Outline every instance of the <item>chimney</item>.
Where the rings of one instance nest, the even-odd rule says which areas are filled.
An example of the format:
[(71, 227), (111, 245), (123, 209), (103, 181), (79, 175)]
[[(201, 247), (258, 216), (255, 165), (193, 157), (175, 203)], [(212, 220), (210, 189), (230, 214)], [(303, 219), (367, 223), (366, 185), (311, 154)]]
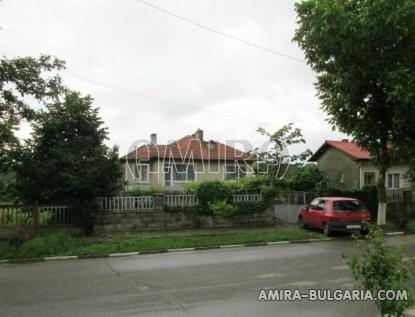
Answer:
[(152, 133), (150, 136), (151, 145), (153, 146), (157, 146), (157, 135), (156, 133)]
[(349, 139), (343, 139), (340, 141), (345, 142), (349, 142)]
[(203, 141), (203, 130), (199, 129), (195, 132), (195, 138), (201, 141), (202, 143)]

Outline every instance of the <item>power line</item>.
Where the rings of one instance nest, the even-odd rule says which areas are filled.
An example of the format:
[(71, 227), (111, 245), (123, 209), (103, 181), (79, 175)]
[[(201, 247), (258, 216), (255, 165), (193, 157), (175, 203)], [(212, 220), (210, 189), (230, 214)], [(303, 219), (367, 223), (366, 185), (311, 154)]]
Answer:
[(192, 25), (213, 33), (244, 44), (282, 57), (290, 59), (294, 61), (305, 63), (306, 62), (302, 59), (283, 53), (277, 51), (251, 42), (237, 37), (223, 32), (212, 28), (203, 24), (194, 21), (182, 16), (176, 14), (163, 8), (157, 6), (151, 3), (147, 2), (143, 0), (136, 0), (139, 2), (156, 10), (170, 16), (181, 20)]
[(267, 124), (277, 126), (277, 124), (269, 122), (260, 122), (256, 120), (250, 118), (232, 115), (222, 113), (208, 110), (202, 108), (184, 104), (171, 101), (161, 98), (148, 95), (143, 93), (128, 89), (92, 80), (82, 76), (80, 76), (70, 72), (66, 72), (71, 76), (90, 83), (94, 85), (101, 86), (105, 88), (121, 91), (125, 93), (139, 96), (147, 99), (156, 101), (174, 106), (178, 106), (193, 109), (214, 115), (223, 117), (227, 117), (243, 121), (248, 121), (253, 122), (259, 124)]
[[(243, 121), (248, 121), (259, 124), (264, 124), (273, 125), (277, 126), (277, 124), (269, 122), (264, 121), (260, 122), (256, 120), (250, 118), (232, 115), (222, 113), (208, 110), (198, 107), (188, 105), (171, 101), (161, 98), (149, 95), (136, 91), (104, 83), (89, 79), (85, 77), (66, 71), (66, 73), (75, 78), (77, 78), (86, 82), (109, 89), (121, 91), (125, 93), (139, 96), (147, 99), (156, 101), (174, 106), (179, 106), (197, 110), (214, 115), (224, 117), (228, 117), (233, 119), (237, 119)], [(4, 52), (0, 51), (1, 55), (5, 56)]]

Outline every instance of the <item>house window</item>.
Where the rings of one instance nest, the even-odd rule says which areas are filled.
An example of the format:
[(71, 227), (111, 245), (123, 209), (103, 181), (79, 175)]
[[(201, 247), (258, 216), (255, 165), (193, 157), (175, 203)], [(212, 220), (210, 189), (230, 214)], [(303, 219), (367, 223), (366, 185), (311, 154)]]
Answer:
[(388, 173), (387, 183), (387, 187), (390, 189), (399, 189), (400, 187), (400, 174), (398, 173)]
[(339, 174), (338, 172), (337, 179), (337, 183), (340, 184), (344, 184), (344, 173), (340, 172)]
[(148, 182), (149, 164), (143, 164), (135, 163), (133, 167), (133, 171), (134, 181), (137, 182)]
[(376, 184), (375, 183), (375, 173), (373, 172), (365, 172), (364, 175), (364, 186), (368, 186)]
[(194, 181), (195, 180), (195, 176), (194, 167), (192, 164), (175, 164), (169, 169), (172, 173), (173, 178), (172, 176), (173, 181), (182, 182), (190, 181)]
[(224, 170), (224, 178), (225, 180), (229, 180), (241, 178), (245, 177), (247, 173), (247, 166), (245, 165), (240, 165), (236, 163), (237, 164), (231, 164), (225, 165)]

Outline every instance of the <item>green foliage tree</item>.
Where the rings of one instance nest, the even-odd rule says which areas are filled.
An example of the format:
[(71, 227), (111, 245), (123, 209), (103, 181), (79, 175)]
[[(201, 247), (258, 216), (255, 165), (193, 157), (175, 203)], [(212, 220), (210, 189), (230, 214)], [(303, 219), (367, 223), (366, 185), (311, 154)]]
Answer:
[(391, 155), (387, 144), (392, 143), (394, 150), (406, 151), (413, 146), (415, 139), (415, 126), (412, 121), (415, 109), (415, 55), (408, 53), (415, 51), (415, 2), (411, 0), (363, 0), (304, 0), (296, 5), (299, 26), (295, 34), (294, 39), (304, 51), (308, 64), (319, 74), (316, 85), (322, 104), (322, 109), (328, 113), (330, 123), (340, 131), (353, 136), (354, 140), (364, 148), (370, 151), (379, 170), (378, 187), (379, 202), (378, 213), (378, 224), (384, 224), (386, 220), (386, 204), (385, 173), (391, 162)]
[(256, 169), (258, 174), (267, 173), (271, 176), (271, 187), (275, 188), (277, 181), (282, 179), (285, 175), (291, 163), (305, 160), (311, 155), (311, 151), (307, 150), (298, 155), (290, 155), (288, 149), (290, 146), (298, 144), (305, 143), (301, 130), (301, 129), (294, 127), (292, 123), (285, 125), (274, 133), (271, 133), (260, 127), (257, 131), (262, 135), (269, 137), (270, 147), (266, 149), (256, 149), (257, 164)]
[(23, 201), (30, 203), (37, 201), (41, 202), (66, 204), (71, 206), (72, 217), (76, 225), (80, 226), (87, 235), (93, 228), (97, 197), (111, 195), (121, 187), (122, 168), (118, 158), (118, 148), (109, 149), (104, 143), (107, 138), (107, 129), (102, 127), (102, 121), (98, 115), (98, 109), (92, 107), (92, 100), (90, 96), (82, 97), (78, 92), (67, 92), (62, 100), (47, 105), (47, 110), (40, 113), (34, 127), (32, 139), (20, 157), (21, 164), (17, 165), (17, 185)]
[(395, 291), (407, 291), (407, 299), (399, 300), (378, 300), (375, 302), (382, 316), (404, 316), (404, 310), (410, 306), (413, 302), (413, 293), (411, 268), (409, 263), (404, 261), (403, 252), (398, 248), (385, 242), (383, 231), (374, 225), (367, 224), (369, 232), (366, 240), (358, 240), (356, 245), (346, 256), (353, 275), (360, 287), (371, 292), (372, 296), (376, 296), (379, 291), (386, 291), (390, 290)]
[(319, 166), (312, 164), (296, 167), (292, 174), (288, 178), (288, 183), (291, 189), (299, 191), (313, 191), (317, 188), (326, 187), (328, 183), (326, 174), (317, 167)]
[(0, 168), (3, 167), (3, 171), (7, 166), (8, 153), (14, 149), (19, 143), (14, 133), (18, 128), (21, 120), (25, 120), (29, 121), (33, 119), (36, 113), (28, 103), (29, 98), (38, 102), (56, 100), (64, 88), (61, 83), (60, 77), (54, 72), (64, 68), (64, 62), (50, 56), (43, 55), (36, 59), (31, 57), (17, 58), (10, 59), (0, 58)]

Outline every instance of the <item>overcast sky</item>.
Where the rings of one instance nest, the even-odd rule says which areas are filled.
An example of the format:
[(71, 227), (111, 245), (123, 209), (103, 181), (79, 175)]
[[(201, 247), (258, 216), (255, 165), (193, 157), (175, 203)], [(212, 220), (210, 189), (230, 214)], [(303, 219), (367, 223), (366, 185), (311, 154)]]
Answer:
[[(346, 136), (332, 130), (319, 104), (313, 84), (316, 76), (306, 64), (258, 49), (205, 30), (163, 13), (136, 0), (38, 0), (34, 1), (4, 0), (0, 2), (0, 53), (8, 57), (23, 56), (54, 55), (66, 61), (67, 69), (62, 75), (66, 84), (71, 88), (92, 95), (110, 133), (110, 144), (118, 144), (123, 154), (136, 139), (149, 138), (150, 133), (157, 133), (159, 143), (182, 137), (200, 128), (204, 130), (205, 138), (223, 141), (230, 139), (244, 139), (257, 146), (265, 140), (255, 131), (261, 126), (272, 132), (290, 121), (303, 130), (307, 148), (314, 150), (326, 139), (340, 139)], [(304, 58), (301, 50), (291, 41), (296, 25), (294, 0), (145, 0), (159, 7), (225, 33), (300, 59)], [(173, 104), (146, 98), (142, 95), (169, 101)], [(21, 135), (27, 135), (28, 128), (24, 127)]]

